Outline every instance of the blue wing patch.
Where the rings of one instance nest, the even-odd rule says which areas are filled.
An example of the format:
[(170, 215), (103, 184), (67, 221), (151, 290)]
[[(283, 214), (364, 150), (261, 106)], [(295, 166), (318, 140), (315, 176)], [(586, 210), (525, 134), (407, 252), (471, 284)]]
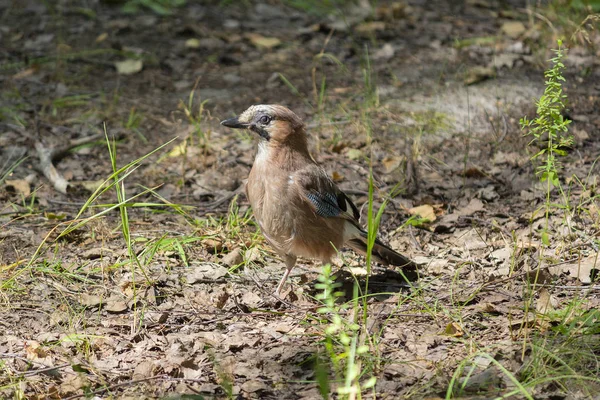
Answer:
[(326, 217), (334, 217), (338, 216), (344, 211), (339, 207), (337, 198), (335, 194), (329, 193), (310, 192), (306, 194), (307, 197), (316, 208), (316, 213), (321, 216)]

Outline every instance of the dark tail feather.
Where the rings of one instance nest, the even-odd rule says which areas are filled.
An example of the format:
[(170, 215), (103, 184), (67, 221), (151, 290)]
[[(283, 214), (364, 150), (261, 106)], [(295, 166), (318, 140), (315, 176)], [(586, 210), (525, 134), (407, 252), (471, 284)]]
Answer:
[[(390, 265), (413, 269), (417, 267), (411, 260), (395, 251), (383, 243), (376, 239), (372, 250), (372, 256), (376, 261), (386, 265)], [(348, 241), (348, 246), (363, 255), (366, 255), (367, 247), (367, 242), (366, 231), (363, 236)]]

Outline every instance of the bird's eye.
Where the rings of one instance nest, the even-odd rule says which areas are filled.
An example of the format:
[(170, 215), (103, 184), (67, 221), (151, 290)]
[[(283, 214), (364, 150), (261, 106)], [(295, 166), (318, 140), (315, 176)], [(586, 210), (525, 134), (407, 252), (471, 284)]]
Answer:
[(271, 117), (266, 115), (263, 115), (259, 120), (259, 121), (262, 125), (266, 125), (271, 121)]

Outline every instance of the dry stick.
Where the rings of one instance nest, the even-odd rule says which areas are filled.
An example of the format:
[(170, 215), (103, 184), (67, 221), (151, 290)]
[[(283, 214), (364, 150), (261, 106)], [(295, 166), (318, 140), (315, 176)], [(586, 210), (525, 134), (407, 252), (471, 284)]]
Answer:
[(98, 133), (98, 134), (71, 140), (66, 145), (56, 148), (46, 148), (40, 140), (35, 140), (35, 147), (40, 163), (40, 168), (45, 177), (50, 181), (55, 189), (61, 193), (66, 194), (70, 183), (60, 174), (54, 165), (54, 162), (58, 162), (68, 154), (73, 148), (98, 141), (103, 137), (103, 134)]
[[(47, 367), (47, 365), (42, 363), (38, 361), (28, 359), (18, 354), (14, 353), (7, 353), (3, 354), (0, 354), (0, 358), (6, 358), (17, 359), (25, 362), (29, 364), (37, 364), (44, 367)], [(67, 364), (45, 368), (44, 370), (49, 370), (60, 368), (70, 365), (68, 362)], [(34, 370), (25, 372), (24, 374), (35, 372), (42, 372), (44, 371), (40, 369), (38, 370)]]
[[(68, 185), (68, 183), (64, 177), (58, 172), (52, 163), (52, 150), (45, 147), (38, 138), (34, 142), (34, 147), (37, 153), (40, 164), (38, 168), (51, 183), (55, 189), (61, 193), (66, 194)], [(20, 126), (12, 124), (5, 124), (9, 127), (17, 131), (25, 137), (31, 140), (33, 139), (32, 135)], [(39, 138), (39, 129), (36, 115), (36, 125), (37, 137)]]
[[(584, 289), (590, 291), (595, 291), (599, 290), (600, 292), (600, 285), (592, 285), (588, 286), (582, 285), (575, 286), (577, 285), (553, 285), (552, 288), (568, 290), (580, 290)], [(548, 285), (544, 284), (541, 284), (536, 283), (531, 285), (537, 287), (543, 287)]]
[(592, 248), (597, 252), (599, 251), (599, 249), (594, 240), (588, 235), (586, 233), (582, 231), (577, 229), (576, 232), (580, 237), (582, 239), (585, 241), (587, 241)]
[(23, 215), (36, 214), (29, 211), (12, 211), (10, 212), (1, 212), (0, 215), (1, 216), (18, 215), (16, 216)]
[(311, 129), (312, 128), (322, 127), (327, 126), (333, 126), (346, 125), (351, 123), (353, 121), (347, 120), (342, 120), (338, 121), (320, 122), (314, 122), (307, 125), (307, 128)]
[(459, 222), (463, 221), (466, 222), (475, 222), (481, 225), (486, 225), (499, 230), (509, 237), (511, 236), (511, 234), (507, 229), (493, 223), (493, 221), (483, 219), (475, 217), (467, 216), (459, 216), (458, 221)]
[(256, 286), (262, 293), (267, 295), (273, 298), (277, 301), (279, 301), (288, 306), (292, 308), (300, 308), (282, 298), (279, 297), (273, 293), (265, 289), (263, 284), (260, 283), (257, 279), (252, 273), (248, 273), (247, 276), (248, 276), (253, 280), (256, 285)]
[(417, 240), (414, 234), (413, 227), (412, 225), (409, 225), (407, 228), (411, 240), (413, 244), (419, 251), (423, 251), (423, 249), (419, 242)]
[[(53, 162), (57, 162), (63, 159), (73, 148), (77, 147), (98, 141), (104, 138), (104, 133), (97, 133), (97, 134), (70, 140), (68, 144), (51, 150), (51, 159)], [(123, 138), (123, 134), (115, 136), (115, 140), (119, 140)]]
[[(317, 67), (316, 62), (311, 71), (311, 74), (313, 86), (313, 94), (317, 103), (319, 98), (316, 81), (316, 73)], [(323, 57), (326, 48), (335, 30), (336, 29), (331, 29), (325, 40), (320, 52), (315, 58), (316, 59)]]
[(94, 395), (103, 393), (107, 391), (112, 391), (115, 389), (127, 386), (135, 385), (135, 384), (149, 381), (153, 380), (164, 379), (169, 379), (170, 377), (166, 374), (162, 374), (149, 377), (130, 381), (117, 384), (107, 387), (95, 390), (95, 391), (87, 393), (75, 395), (66, 398), (63, 400), (71, 400), (83, 397), (86, 397), (90, 395)]
[[(481, 286), (481, 290), (491, 286), (494, 286), (530, 273), (535, 272), (535, 269), (530, 271), (524, 271), (517, 274), (512, 275), (503, 279), (492, 281), (485, 283)], [(575, 259), (567, 260), (562, 262), (551, 264), (544, 266), (535, 268), (540, 271), (561, 265), (577, 261), (579, 258), (573, 258)]]
[(238, 188), (232, 192), (213, 202), (206, 205), (205, 207), (208, 209), (215, 208), (220, 205), (228, 201), (238, 194), (243, 192), (245, 185), (246, 184), (241, 184), (243, 185), (238, 186)]
[[(477, 291), (489, 290), (498, 285), (511, 280), (530, 273), (535, 272), (535, 270), (530, 271), (524, 271), (517, 274), (514, 274), (505, 278), (498, 280), (486, 282), (482, 284), (478, 287)], [(537, 268), (538, 271), (544, 270), (561, 265), (573, 262), (578, 260), (578, 258), (573, 258), (575, 259), (568, 260), (561, 262), (547, 265)], [(437, 298), (440, 300), (446, 299), (452, 295), (448, 294)], [(470, 285), (469, 288), (471, 288), (475, 285)]]
[(40, 170), (44, 175), (50, 182), (55, 189), (62, 194), (66, 194), (69, 183), (56, 169), (52, 162), (52, 150), (45, 147), (40, 141), (35, 141), (35, 147), (40, 163)]
[(21, 373), (21, 377), (27, 377), (51, 371), (61, 369), (66, 367), (71, 366), (71, 363), (67, 363), (56, 366), (53, 366), (41, 369), (36, 370), (28, 371), (22, 374)]

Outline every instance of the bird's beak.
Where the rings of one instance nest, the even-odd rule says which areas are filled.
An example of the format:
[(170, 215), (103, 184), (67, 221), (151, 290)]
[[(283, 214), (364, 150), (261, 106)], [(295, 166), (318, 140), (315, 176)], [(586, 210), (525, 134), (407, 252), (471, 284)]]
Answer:
[(238, 117), (233, 117), (235, 118), (232, 118), (221, 121), (221, 125), (231, 128), (239, 129), (248, 128), (250, 124), (245, 123), (241, 123), (238, 119)]

